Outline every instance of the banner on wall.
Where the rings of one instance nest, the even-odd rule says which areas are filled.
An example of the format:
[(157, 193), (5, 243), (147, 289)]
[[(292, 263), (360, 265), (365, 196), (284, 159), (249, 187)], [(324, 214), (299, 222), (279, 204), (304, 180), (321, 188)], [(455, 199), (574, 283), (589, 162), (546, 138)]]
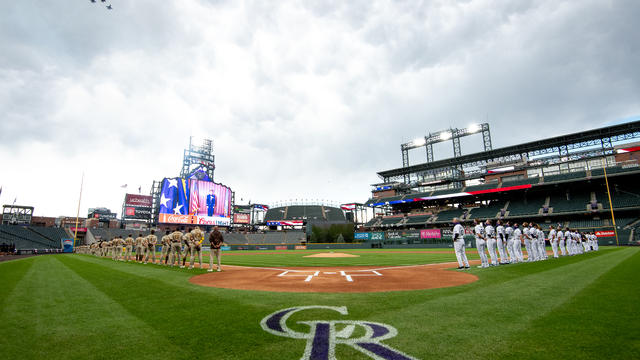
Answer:
[(424, 230), (420, 230), (420, 238), (423, 239), (428, 239), (441, 238), (442, 234), (440, 229), (422, 229)]
[(420, 231), (416, 230), (405, 230), (403, 231), (388, 231), (386, 235), (386, 239), (391, 240), (416, 240), (420, 238)]

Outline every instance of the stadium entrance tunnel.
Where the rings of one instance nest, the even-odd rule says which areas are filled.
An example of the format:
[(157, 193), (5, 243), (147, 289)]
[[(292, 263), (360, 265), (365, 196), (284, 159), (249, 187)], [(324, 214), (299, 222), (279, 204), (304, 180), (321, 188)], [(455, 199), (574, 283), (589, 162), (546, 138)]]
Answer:
[(307, 292), (330, 293), (358, 293), (418, 290), (458, 286), (477, 281), (477, 277), (464, 271), (448, 270), (458, 265), (451, 263), (387, 267), (305, 267), (265, 268), (234, 266), (228, 265), (223, 267), (224, 271), (202, 274), (190, 278), (191, 283), (203, 286), (232, 289), (270, 291), (275, 292)]

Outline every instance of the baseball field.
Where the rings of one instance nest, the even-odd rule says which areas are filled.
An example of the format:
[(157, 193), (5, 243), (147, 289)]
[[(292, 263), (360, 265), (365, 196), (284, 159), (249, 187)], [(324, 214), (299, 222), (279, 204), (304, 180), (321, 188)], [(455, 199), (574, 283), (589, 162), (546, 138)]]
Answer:
[[(463, 271), (447, 270), (457, 267), (452, 249), (406, 250), (367, 250), (224, 252), (222, 272), (207, 273), (205, 269), (183, 269), (147, 264), (117, 262), (88, 255), (50, 255), (0, 262), (0, 351), (5, 359), (131, 359), (299, 359), (303, 358), (374, 359), (625, 359), (640, 358), (640, 280), (640, 248), (601, 248), (598, 252), (537, 262)], [(392, 291), (397, 284), (415, 284), (422, 289)], [(472, 250), (469, 259), (477, 259)]]

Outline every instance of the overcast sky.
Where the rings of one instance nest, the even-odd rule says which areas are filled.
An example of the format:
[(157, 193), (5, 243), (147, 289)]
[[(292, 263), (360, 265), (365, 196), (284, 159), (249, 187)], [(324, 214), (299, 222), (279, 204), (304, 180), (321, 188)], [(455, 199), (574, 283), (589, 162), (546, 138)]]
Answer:
[[(371, 184), (380, 181), (375, 172), (401, 166), (400, 144), (430, 132), (487, 121), (491, 126), (494, 148), (602, 126), (640, 115), (640, 59), (640, 1), (369, 1), (232, 1), (162, 0), (110, 1), (114, 10), (88, 0), (64, 1), (24, 0), (3, 2), (0, 21), (0, 204), (33, 205), (38, 216), (76, 215), (81, 173), (86, 173), (80, 216), (86, 216), (88, 207), (106, 206), (120, 213), (125, 190), (119, 187), (128, 183), (128, 191), (149, 193), (153, 179), (178, 176), (190, 135), (213, 138), (217, 165), (215, 181), (231, 186), (238, 200), (266, 203), (291, 199), (324, 199), (339, 202), (367, 201)], [(463, 154), (479, 151), (482, 139), (470, 136), (463, 141)], [(436, 159), (452, 155), (449, 143), (436, 147)], [(421, 151), (411, 153), (411, 164), (427, 160)]]

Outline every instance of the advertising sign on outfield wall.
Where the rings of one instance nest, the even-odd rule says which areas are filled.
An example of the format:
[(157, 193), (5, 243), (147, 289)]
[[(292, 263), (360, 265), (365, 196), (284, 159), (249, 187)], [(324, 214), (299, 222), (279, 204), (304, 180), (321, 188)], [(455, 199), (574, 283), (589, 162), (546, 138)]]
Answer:
[(308, 248), (304, 245), (296, 245), (295, 248), (295, 250), (305, 250)]
[(358, 232), (354, 233), (354, 239), (359, 240), (370, 240), (371, 238), (371, 233), (367, 232)]
[(389, 240), (416, 240), (420, 238), (421, 234), (418, 230), (406, 230), (402, 231), (388, 231), (385, 237)]
[(275, 250), (287, 250), (287, 246), (283, 245), (277, 245), (276, 247), (275, 245)]
[(425, 229), (420, 231), (420, 238), (423, 239), (427, 239), (440, 238), (442, 237), (441, 230), (439, 229)]
[(371, 235), (371, 240), (376, 240), (381, 241), (385, 240), (385, 233), (383, 232), (372, 232)]
[(250, 214), (242, 213), (234, 213), (233, 218), (233, 223), (238, 224), (249, 224), (250, 222)]
[(597, 237), (615, 237), (615, 232), (612, 230), (609, 230), (605, 231), (596, 231), (596, 233), (595, 233)]

